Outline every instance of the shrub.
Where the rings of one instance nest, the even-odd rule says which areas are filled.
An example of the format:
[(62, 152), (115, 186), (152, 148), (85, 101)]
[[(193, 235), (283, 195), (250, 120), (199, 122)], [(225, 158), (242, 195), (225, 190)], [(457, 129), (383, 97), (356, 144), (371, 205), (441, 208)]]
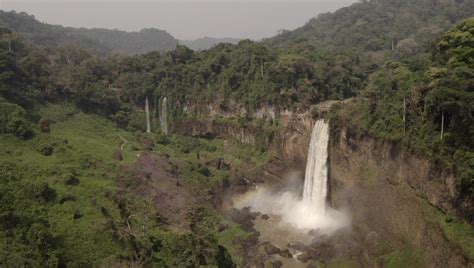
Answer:
[(313, 120), (320, 118), (320, 112), (318, 107), (314, 106), (312, 107), (311, 107), (310, 111), (310, 115)]
[(205, 166), (200, 166), (196, 171), (202, 175), (203, 175), (207, 177), (211, 176), (211, 173), (209, 169)]
[(42, 118), (39, 123), (39, 128), (42, 133), (49, 133), (50, 131), (50, 123), (51, 123), (49, 119), (43, 118)]
[(446, 223), (450, 223), (454, 221), (453, 220), (452, 216), (448, 215), (447, 217), (446, 215), (445, 221)]
[(41, 200), (45, 202), (52, 202), (56, 199), (57, 195), (55, 190), (48, 185), (50, 184), (44, 183), (33, 183), (30, 188), (29, 191), (30, 195), (35, 198)]
[(19, 106), (15, 104), (10, 103), (0, 102), (0, 133), (12, 134), (19, 138), (26, 139), (33, 137), (34, 133), (29, 124), (26, 118), (26, 113), (24, 109)]
[(72, 175), (66, 180), (65, 184), (68, 185), (75, 186), (79, 185), (80, 181), (76, 176)]
[(53, 154), (54, 150), (54, 147), (52, 145), (48, 144), (40, 144), (42, 145), (38, 146), (37, 151), (41, 153), (41, 154), (45, 156), (49, 156)]
[(168, 145), (170, 142), (170, 138), (169, 140), (168, 136), (161, 134), (157, 134), (156, 141), (157, 144), (166, 145)]

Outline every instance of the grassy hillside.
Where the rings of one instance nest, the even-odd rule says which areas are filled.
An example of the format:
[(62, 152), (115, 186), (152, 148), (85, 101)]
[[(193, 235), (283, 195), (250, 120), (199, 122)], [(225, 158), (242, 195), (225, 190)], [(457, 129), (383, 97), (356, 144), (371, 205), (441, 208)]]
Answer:
[[(188, 227), (177, 227), (146, 216), (161, 213), (160, 206), (148, 206), (146, 197), (129, 192), (119, 184), (136, 176), (126, 170), (135, 165), (139, 155), (157, 156), (165, 153), (170, 155), (170, 159), (179, 159), (179, 176), (183, 189), (194, 189), (205, 192), (222, 183), (222, 179), (232, 178), (232, 171), (220, 171), (202, 165), (195, 157), (197, 150), (201, 152), (201, 159), (211, 159), (224, 156), (229, 164), (238, 166), (239, 159), (251, 155), (257, 155), (249, 148), (235, 149), (236, 154), (231, 155), (224, 152), (222, 141), (216, 140), (209, 141), (176, 136), (166, 141), (159, 137), (161, 143), (151, 150), (142, 148), (143, 139), (155, 140), (153, 135), (148, 137), (116, 128), (113, 124), (96, 115), (88, 115), (80, 112), (72, 106), (52, 105), (40, 109), (40, 114), (52, 120), (49, 133), (36, 132), (35, 137), (25, 141), (11, 135), (0, 135), (0, 166), (2, 177), (0, 184), (0, 263), (8, 265), (54, 266), (58, 265), (79, 266), (115, 265), (129, 263), (144, 265), (151, 262), (164, 265), (181, 265), (193, 263), (197, 248), (191, 244), (194, 239), (204, 239), (203, 249), (207, 252), (206, 258), (210, 264), (214, 263), (213, 254), (214, 247), (221, 243), (227, 248), (236, 262), (243, 262), (239, 246), (233, 243), (235, 238), (248, 236), (236, 224), (227, 222), (212, 209), (212, 203), (202, 202), (195, 212), (191, 204), (187, 204), (191, 214), (180, 220), (192, 224), (194, 216), (199, 218), (204, 237), (196, 230), (190, 233)], [(227, 228), (220, 233), (215, 229), (220, 224), (228, 224)], [(123, 150), (118, 149), (123, 142), (119, 135), (128, 141)], [(123, 161), (114, 160), (113, 155), (119, 152)], [(123, 219), (128, 210), (134, 217)], [(202, 173), (205, 168), (211, 173)], [(126, 173), (133, 177), (122, 177)]]

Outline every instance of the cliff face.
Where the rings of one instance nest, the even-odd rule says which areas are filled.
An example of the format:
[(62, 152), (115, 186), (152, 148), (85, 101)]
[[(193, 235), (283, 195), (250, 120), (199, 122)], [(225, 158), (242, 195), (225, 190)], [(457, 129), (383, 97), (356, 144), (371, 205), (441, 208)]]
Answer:
[[(405, 185), (412, 189), (413, 193), (444, 212), (453, 214), (470, 222), (474, 223), (474, 206), (468, 197), (463, 197), (458, 191), (454, 174), (447, 172), (425, 158), (406, 151), (399, 145), (375, 139), (362, 133), (354, 133), (344, 128), (336, 137), (332, 137), (331, 164), (332, 179), (338, 183), (347, 185), (354, 182), (355, 177), (354, 173), (359, 166), (354, 161), (363, 161), (369, 163), (380, 171), (378, 175), (384, 183), (396, 186)], [(289, 111), (279, 111), (273, 107), (264, 107), (250, 115), (254, 118), (266, 118), (278, 123), (273, 133), (265, 133), (259, 126), (250, 124), (245, 125), (210, 119), (185, 119), (174, 122), (174, 131), (179, 134), (211, 138), (215, 137), (234, 142), (244, 143), (269, 148), (269, 153), (274, 157), (284, 161), (295, 169), (304, 171), (310, 138), (312, 129), (315, 122), (309, 112)], [(211, 117), (222, 112), (220, 115), (227, 119), (237, 116), (249, 115), (247, 111), (233, 110), (226, 113), (213, 106), (208, 106), (205, 110), (201, 110), (200, 114), (207, 114)], [(317, 108), (323, 113), (329, 109), (333, 102), (321, 103)], [(346, 176), (341, 176), (339, 172), (345, 167), (352, 168)], [(338, 189), (334, 184), (333, 192)]]
[[(343, 129), (338, 133), (333, 133), (330, 144), (330, 201), (334, 207), (347, 209), (350, 213), (353, 221), (353, 237), (357, 242), (356, 249), (360, 251), (362, 258), (361, 262), (367, 265), (376, 265), (383, 264), (385, 258), (396, 252), (412, 252), (421, 263), (433, 267), (469, 267), (472, 263), (472, 253), (446, 232), (446, 214), (453, 214), (472, 223), (474, 210), (473, 203), (458, 192), (454, 174), (447, 172), (425, 158), (406, 151), (399, 145), (379, 140), (353, 130)], [(297, 170), (302, 175), (304, 171), (310, 138), (314, 122), (309, 113), (285, 111), (274, 113), (274, 118), (267, 108), (256, 113), (252, 116), (278, 121), (276, 131), (269, 136), (257, 125), (241, 125), (224, 121), (185, 119), (174, 123), (175, 132), (185, 135), (208, 137), (218, 137), (229, 141), (251, 144), (258, 147), (263, 141), (274, 159), (256, 171), (253, 181), (285, 185), (285, 173)], [(229, 114), (227, 119), (233, 115)]]
[(460, 198), (455, 186), (455, 177), (451, 174), (442, 170), (426, 159), (403, 151), (400, 146), (378, 140), (343, 129), (338, 135), (338, 140), (333, 140), (330, 150), (331, 185), (332, 203), (334, 207), (346, 207), (351, 211), (355, 233), (362, 238), (374, 232), (378, 238), (379, 248), (365, 247), (368, 257), (386, 254), (382, 245), (388, 245), (388, 248), (408, 248), (421, 253), (424, 263), (434, 267), (462, 267), (470, 265), (469, 254), (448, 237), (443, 227), (445, 215), (438, 210), (451, 213), (463, 218), (472, 219), (473, 204)]
[(331, 159), (332, 160), (331, 171), (333, 172), (332, 177), (336, 182), (345, 184), (354, 182), (354, 176), (344, 176), (344, 171), (354, 172), (364, 164), (372, 166), (377, 169), (377, 177), (382, 181), (393, 186), (399, 186), (406, 185), (418, 196), (424, 199), (431, 205), (436, 207), (446, 213), (451, 213), (470, 222), (474, 222), (474, 207), (467, 197), (463, 197), (458, 191), (454, 174), (446, 171), (427, 159), (412, 153), (404, 151), (401, 146), (388, 142), (381, 141), (360, 133), (355, 133), (343, 128), (338, 135), (338, 139), (334, 141), (331, 150), (332, 154)]
[[(279, 122), (272, 127), (272, 131), (269, 132), (254, 124), (240, 124), (235, 121), (228, 120), (233, 114), (227, 115), (223, 120), (203, 119), (182, 119), (173, 123), (173, 129), (176, 134), (187, 135), (206, 138), (221, 138), (229, 141), (262, 146), (269, 149), (270, 154), (283, 160), (295, 163), (300, 167), (304, 167), (306, 159), (309, 141), (314, 120), (313, 121), (308, 113), (299, 113), (288, 111), (283, 111), (276, 114), (271, 106), (257, 111), (251, 116), (254, 118), (266, 118), (267, 121)], [(211, 112), (211, 116), (215, 113)]]

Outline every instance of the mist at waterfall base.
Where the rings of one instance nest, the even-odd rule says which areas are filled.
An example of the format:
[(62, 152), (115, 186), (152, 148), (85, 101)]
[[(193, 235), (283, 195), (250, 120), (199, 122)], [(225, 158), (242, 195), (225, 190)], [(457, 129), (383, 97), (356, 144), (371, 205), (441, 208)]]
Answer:
[(295, 174), (290, 174), (286, 179), (287, 183), (285, 189), (277, 191), (263, 187), (259, 187), (235, 200), (236, 207), (250, 207), (252, 211), (257, 211), (264, 214), (275, 215), (280, 218), (281, 227), (289, 227), (303, 231), (310, 230), (318, 230), (320, 233), (329, 235), (342, 228), (350, 226), (350, 219), (347, 212), (331, 208), (326, 202), (327, 194), (327, 175), (328, 142), (329, 136), (328, 125), (322, 120), (318, 120), (314, 127), (309, 148), (303, 191), (303, 195), (301, 197), (301, 179)]

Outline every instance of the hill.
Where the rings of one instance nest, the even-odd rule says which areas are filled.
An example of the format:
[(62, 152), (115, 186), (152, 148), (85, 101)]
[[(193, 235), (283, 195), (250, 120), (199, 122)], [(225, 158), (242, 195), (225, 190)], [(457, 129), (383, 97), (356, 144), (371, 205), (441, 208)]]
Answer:
[(340, 9), (333, 13), (322, 14), (310, 20), (303, 26), (293, 31), (283, 31), (277, 36), (264, 40), (264, 43), (274, 47), (286, 46), (292, 43), (300, 43), (312, 45), (319, 48), (338, 51), (343, 50), (374, 51), (393, 50), (397, 48), (401, 48), (420, 51), (421, 47), (429, 46), (439, 34), (447, 29), (455, 23), (474, 14), (474, 2), (465, 0), (452, 1), (436, 0), (419, 0), (413, 1), (403, 0), (399, 1), (389, 0), (372, 0), (354, 4), (348, 7)]
[(204, 38), (200, 38), (193, 40), (182, 40), (178, 41), (182, 44), (196, 51), (209, 49), (220, 43), (224, 43), (237, 44), (240, 40), (241, 39), (233, 38), (222, 38), (202, 37)]
[(40, 22), (33, 16), (23, 12), (19, 13), (12, 11), (8, 12), (0, 10), (0, 26), (7, 28), (23, 36), (29, 41), (34, 44), (44, 46), (74, 44), (86, 49), (90, 49), (103, 55), (115, 52), (127, 54), (135, 54), (144, 53), (157, 50), (160, 51), (166, 51), (174, 48), (178, 42), (174, 37), (165, 31), (152, 28), (142, 30), (138, 32), (128, 32), (119, 30), (99, 29), (97, 28), (93, 29), (66, 27), (44, 23)]

